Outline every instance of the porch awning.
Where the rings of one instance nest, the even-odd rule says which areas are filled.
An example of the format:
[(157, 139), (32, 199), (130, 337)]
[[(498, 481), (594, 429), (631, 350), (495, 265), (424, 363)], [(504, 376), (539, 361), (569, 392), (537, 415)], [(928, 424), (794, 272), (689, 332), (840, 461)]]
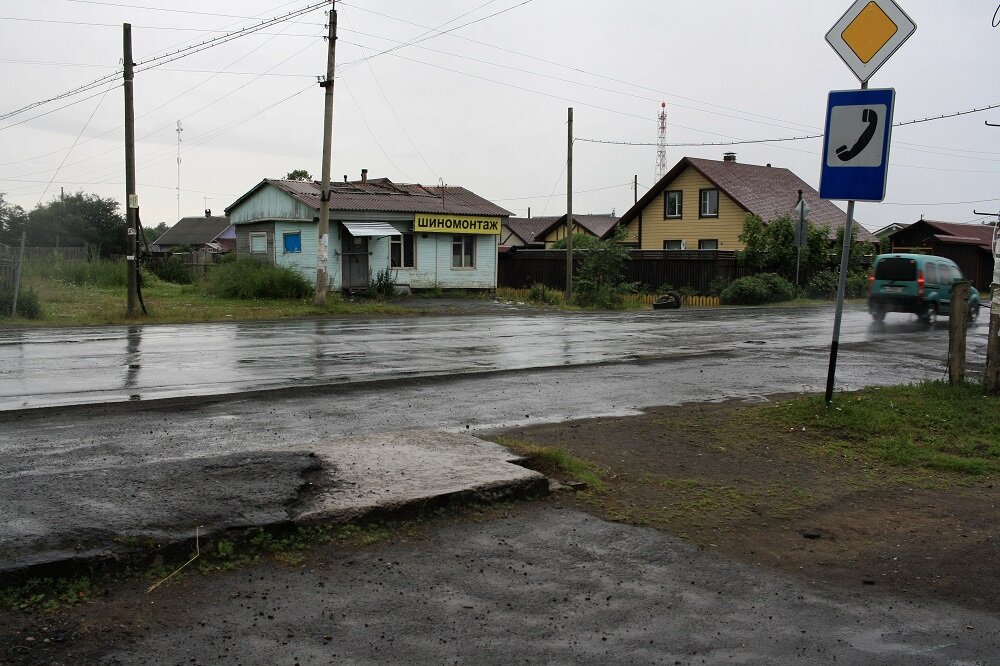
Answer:
[(400, 235), (400, 232), (387, 223), (381, 222), (345, 222), (340, 223), (355, 237), (374, 237), (395, 236)]

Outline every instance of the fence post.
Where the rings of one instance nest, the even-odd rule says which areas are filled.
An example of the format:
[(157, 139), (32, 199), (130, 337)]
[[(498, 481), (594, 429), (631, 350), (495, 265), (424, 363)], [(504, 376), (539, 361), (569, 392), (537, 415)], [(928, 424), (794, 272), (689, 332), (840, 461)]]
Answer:
[(952, 289), (949, 316), (949, 348), (948, 363), (949, 383), (953, 385), (964, 382), (964, 377), (966, 354), (966, 343), (968, 304), (970, 285), (967, 281), (953, 283)]
[(12, 318), (16, 317), (19, 288), (21, 268), (25, 251), (26, 235), (26, 231), (22, 231), (22, 234), (19, 253), (15, 271), (13, 294), (12, 298), (11, 317)]

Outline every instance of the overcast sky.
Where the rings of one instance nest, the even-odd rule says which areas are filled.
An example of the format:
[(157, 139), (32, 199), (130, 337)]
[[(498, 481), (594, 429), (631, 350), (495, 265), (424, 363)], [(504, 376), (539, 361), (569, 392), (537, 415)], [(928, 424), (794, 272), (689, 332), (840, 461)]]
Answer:
[[(828, 91), (858, 88), (859, 82), (823, 38), (852, 3), (848, 0), (624, 0), (612, 3), (587, 0), (354, 0), (336, 3), (339, 18), (332, 177), (386, 177), (394, 181), (463, 186), (524, 217), (565, 213), (567, 108), (574, 107), (574, 212), (623, 214), (633, 203), (632, 176), (638, 176), (640, 197), (654, 182), (656, 147), (591, 143), (582, 139), (656, 144), (660, 102), (668, 103), (667, 143), (697, 143), (800, 136), (822, 132)], [(321, 175), (323, 91), (315, 82), (326, 66), (324, 8), (171, 62), (154, 58), (317, 3), (270, 0), (4, 0), (0, 5), (0, 114), (6, 115), (120, 71), (123, 22), (131, 23), (134, 55), (138, 190), (143, 224), (174, 223), (178, 216), (177, 121), (181, 121), (180, 217), (221, 211), (266, 176), (276, 179), (297, 168)], [(0, 193), (27, 210), (59, 196), (60, 188), (124, 200), (123, 93), (120, 76), (101, 86), (0, 119)], [(1000, 123), (999, 108), (893, 129), (886, 201), (858, 204), (856, 216), (868, 229), (926, 219), (978, 223), (974, 210), (996, 212), (1000, 203), (1000, 130), (983, 122)], [(869, 86), (896, 88), (896, 123), (1000, 104), (999, 0), (897, 0), (919, 28), (875, 75)], [(728, 146), (668, 146), (667, 167), (686, 156), (720, 159), (730, 149), (740, 162), (787, 167), (818, 188), (821, 139)]]

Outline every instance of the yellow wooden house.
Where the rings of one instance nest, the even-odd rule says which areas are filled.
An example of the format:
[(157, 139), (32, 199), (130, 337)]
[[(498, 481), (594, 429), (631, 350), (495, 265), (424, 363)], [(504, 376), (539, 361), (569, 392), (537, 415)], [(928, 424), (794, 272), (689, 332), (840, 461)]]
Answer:
[[(792, 213), (801, 194), (810, 210), (809, 220), (814, 226), (827, 226), (831, 240), (846, 221), (846, 213), (827, 200), (819, 198), (819, 193), (788, 169), (737, 163), (735, 153), (727, 153), (722, 161), (684, 157), (629, 210), (618, 221), (626, 230), (626, 244), (641, 249), (737, 251), (745, 247), (739, 240), (747, 214), (755, 214), (766, 222)], [(878, 240), (857, 223), (858, 240)]]

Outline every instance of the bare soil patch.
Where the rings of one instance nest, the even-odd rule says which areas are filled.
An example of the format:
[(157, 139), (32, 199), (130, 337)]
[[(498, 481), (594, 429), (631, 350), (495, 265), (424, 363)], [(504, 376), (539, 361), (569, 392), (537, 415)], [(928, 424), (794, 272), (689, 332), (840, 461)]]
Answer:
[(639, 416), (591, 419), (506, 430), (500, 435), (542, 446), (556, 446), (600, 466), (607, 488), (602, 492), (562, 493), (554, 501), (586, 510), (607, 519), (656, 528), (740, 560), (786, 572), (820, 585), (946, 600), (973, 608), (1000, 612), (1000, 495), (994, 478), (872, 464), (817, 445), (819, 432), (766, 429), (748, 415), (746, 403), (732, 402), (654, 408)]

